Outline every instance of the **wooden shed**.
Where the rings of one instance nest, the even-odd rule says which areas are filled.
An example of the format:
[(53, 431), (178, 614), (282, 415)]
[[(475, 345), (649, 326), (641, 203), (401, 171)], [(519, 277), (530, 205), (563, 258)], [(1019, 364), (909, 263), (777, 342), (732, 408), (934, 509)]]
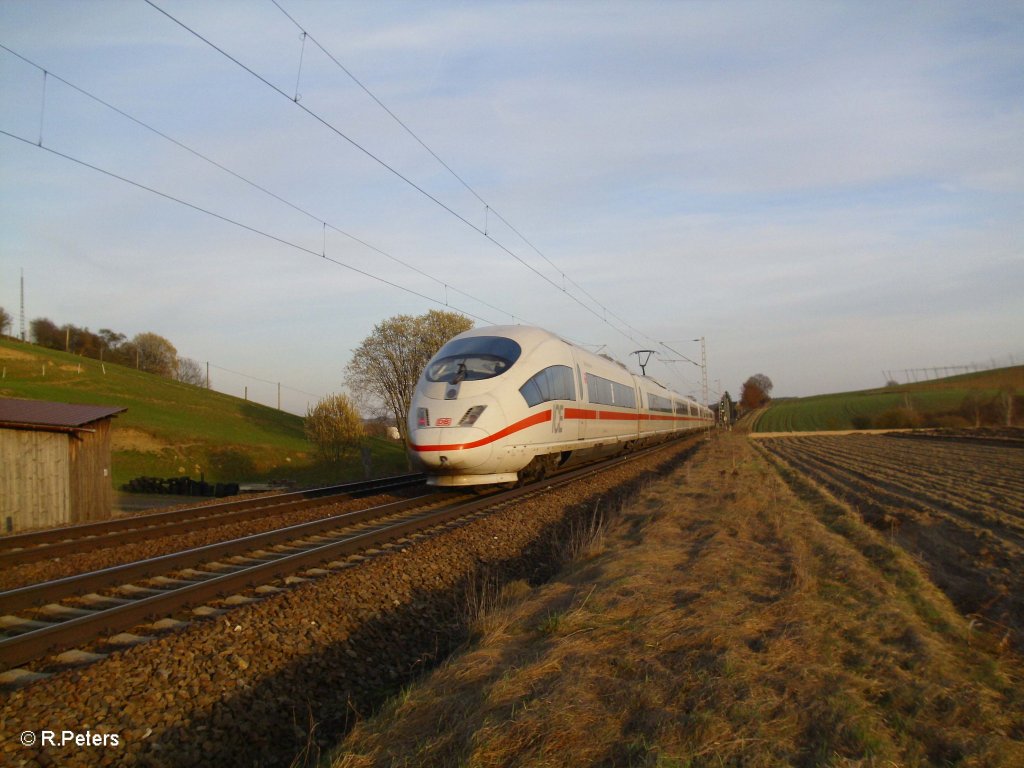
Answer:
[(118, 406), (84, 405), (6, 398), (0, 398), (0, 524), (6, 532), (104, 519), (110, 517), (114, 496), (110, 467), (111, 448), (110, 435), (112, 418), (127, 409)]

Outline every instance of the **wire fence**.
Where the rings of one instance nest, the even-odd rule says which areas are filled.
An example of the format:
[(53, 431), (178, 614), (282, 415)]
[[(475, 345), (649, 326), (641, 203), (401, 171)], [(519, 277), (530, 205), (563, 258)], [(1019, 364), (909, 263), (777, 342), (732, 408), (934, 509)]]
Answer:
[(1000, 358), (991, 358), (987, 361), (956, 365), (901, 369), (883, 369), (882, 374), (887, 384), (891, 382), (902, 383), (914, 383), (944, 378), (959, 375), (1017, 366), (1024, 360), (1024, 355), (1015, 355), (1011, 354)]
[(306, 415), (308, 408), (316, 404), (323, 396), (291, 386), (213, 364), (209, 361), (200, 364), (205, 366), (206, 386), (211, 390), (302, 416)]

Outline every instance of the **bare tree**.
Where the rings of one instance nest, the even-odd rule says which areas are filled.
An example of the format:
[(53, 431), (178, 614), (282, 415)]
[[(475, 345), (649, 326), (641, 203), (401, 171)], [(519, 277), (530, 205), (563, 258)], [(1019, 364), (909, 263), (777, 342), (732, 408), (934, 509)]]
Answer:
[(125, 355), (125, 351), (122, 347), (127, 339), (125, 335), (106, 328), (103, 328), (98, 331), (100, 358), (124, 364), (128, 363)]
[(322, 458), (330, 462), (338, 462), (357, 450), (361, 444), (364, 436), (364, 431), (361, 417), (353, 401), (344, 394), (326, 396), (319, 401), (315, 407), (308, 408), (304, 424), (306, 436), (313, 442)]
[(1014, 410), (1015, 390), (1011, 387), (1003, 387), (998, 394), (998, 407), (1002, 414), (1005, 426), (1009, 427), (1013, 426), (1014, 416)]
[(196, 361), (190, 358), (182, 357), (178, 357), (175, 377), (178, 381), (200, 387), (206, 388), (206, 376), (200, 364)]
[(976, 429), (982, 425), (982, 419), (985, 403), (985, 399), (982, 393), (977, 390), (973, 389), (968, 392), (963, 401), (960, 408), (961, 415), (971, 422)]
[(420, 374), (430, 359), (448, 340), (472, 327), (472, 320), (452, 312), (432, 310), (421, 316), (398, 315), (379, 323), (355, 351), (345, 370), (348, 389), (359, 399), (371, 398), (381, 403), (393, 416), (403, 439), (407, 438), (406, 418), (415, 386)]
[(4, 308), (0, 307), (0, 336), (8, 335), (7, 329), (13, 323), (13, 318)]

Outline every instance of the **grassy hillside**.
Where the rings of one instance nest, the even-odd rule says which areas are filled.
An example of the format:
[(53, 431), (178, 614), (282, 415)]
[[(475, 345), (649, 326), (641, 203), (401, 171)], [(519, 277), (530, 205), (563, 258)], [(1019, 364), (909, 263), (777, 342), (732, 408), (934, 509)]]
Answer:
[(1002, 423), (1003, 407), (999, 401), (1002, 392), (1015, 391), (1015, 423), (1020, 423), (1024, 418), (1020, 395), (1024, 392), (1024, 365), (936, 380), (863, 391), (823, 395), (775, 401), (757, 421), (755, 431), (766, 432), (830, 430), (924, 426), (945, 427), (967, 427), (975, 425), (978, 416), (984, 424)]
[[(197, 479), (203, 472), (207, 481), (220, 482), (290, 479), (307, 484), (362, 477), (361, 465), (339, 469), (316, 464), (311, 444), (305, 439), (301, 417), (237, 398), (127, 368), (4, 339), (0, 341), (0, 396), (77, 403), (125, 406), (128, 410), (113, 421), (113, 476), (115, 487), (138, 475), (169, 477), (187, 474)], [(371, 440), (375, 474), (401, 472), (405, 466), (403, 447), (388, 441)]]

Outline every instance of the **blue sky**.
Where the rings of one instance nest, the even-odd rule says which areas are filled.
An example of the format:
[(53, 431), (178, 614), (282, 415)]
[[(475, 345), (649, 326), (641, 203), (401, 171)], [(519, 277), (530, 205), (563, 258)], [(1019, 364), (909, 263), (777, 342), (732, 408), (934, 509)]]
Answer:
[[(272, 402), (281, 381), (287, 408), (303, 412), (310, 397), (338, 391), (351, 350), (384, 318), (451, 305), (493, 323), (532, 322), (630, 362), (629, 352), (645, 346), (700, 359), (695, 337), (706, 337), (710, 382), (736, 394), (745, 377), (761, 371), (773, 379), (777, 395), (803, 395), (881, 385), (883, 370), (1024, 360), (1024, 10), (1020, 3), (728, 2), (345, 3), (279, 0), (280, 6), (472, 187), (458, 181), (297, 28), (272, 2), (153, 2), (290, 97), (284, 97), (145, 2), (1, 1), (0, 42), (56, 78), (0, 49), (0, 129), (23, 140), (0, 134), (0, 304), (17, 317), (19, 274), (25, 269), (27, 315), (128, 333), (153, 331), (169, 338), (183, 355), (211, 364), (214, 387)], [(685, 393), (698, 393), (699, 371), (688, 362), (652, 362), (647, 371)], [(289, 202), (269, 196), (69, 87), (58, 76)], [(284, 241), (274, 240), (64, 159), (57, 151)], [(350, 143), (355, 142), (436, 199), (431, 200)]]

